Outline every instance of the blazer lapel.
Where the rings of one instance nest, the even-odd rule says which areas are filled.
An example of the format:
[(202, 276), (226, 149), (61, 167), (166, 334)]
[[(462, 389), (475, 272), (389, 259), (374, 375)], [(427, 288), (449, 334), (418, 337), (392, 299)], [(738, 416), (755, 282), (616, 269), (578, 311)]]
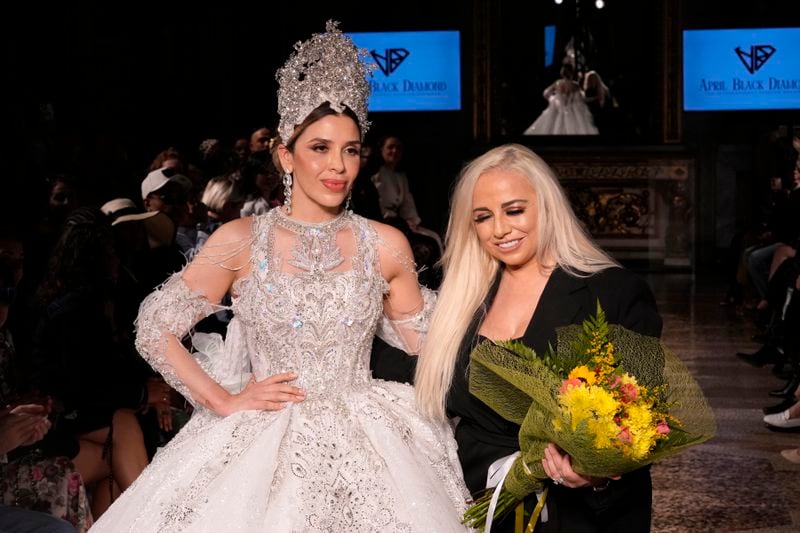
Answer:
[(543, 354), (550, 343), (555, 347), (556, 336), (555, 329), (559, 327), (575, 323), (580, 316), (585, 316), (586, 312), (585, 308), (589, 293), (587, 285), (584, 279), (569, 275), (560, 268), (556, 268), (551, 274), (529, 324), (523, 337), (523, 342), (535, 350), (537, 354)]

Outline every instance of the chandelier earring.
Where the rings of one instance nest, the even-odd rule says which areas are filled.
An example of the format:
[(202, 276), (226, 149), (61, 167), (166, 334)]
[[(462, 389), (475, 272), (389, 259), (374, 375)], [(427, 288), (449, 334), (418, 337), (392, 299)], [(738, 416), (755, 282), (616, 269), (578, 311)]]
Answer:
[(352, 187), (351, 187), (348, 193), (344, 207), (344, 210), (352, 212), (351, 210), (352, 204)]
[(292, 190), (293, 177), (291, 173), (287, 171), (283, 176), (284, 194), (284, 207), (286, 214), (291, 214)]

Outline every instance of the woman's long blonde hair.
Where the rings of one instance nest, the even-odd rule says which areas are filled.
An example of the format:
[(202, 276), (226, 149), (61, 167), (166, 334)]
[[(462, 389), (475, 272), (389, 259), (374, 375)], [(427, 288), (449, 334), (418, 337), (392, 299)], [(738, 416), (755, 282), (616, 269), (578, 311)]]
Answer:
[(422, 412), (433, 418), (442, 419), (446, 416), (445, 405), (460, 347), (475, 313), (483, 303), (501, 264), (484, 250), (473, 227), (472, 212), (473, 193), (477, 179), (491, 170), (500, 170), (525, 176), (536, 192), (538, 214), (537, 223), (537, 259), (547, 270), (558, 267), (573, 275), (587, 276), (618, 264), (591, 240), (578, 221), (555, 175), (546, 163), (528, 148), (517, 144), (508, 144), (493, 149), (472, 161), (463, 169), (453, 192), (444, 253), (442, 260), (444, 275), (425, 343), (420, 354), (415, 379), (417, 401)]

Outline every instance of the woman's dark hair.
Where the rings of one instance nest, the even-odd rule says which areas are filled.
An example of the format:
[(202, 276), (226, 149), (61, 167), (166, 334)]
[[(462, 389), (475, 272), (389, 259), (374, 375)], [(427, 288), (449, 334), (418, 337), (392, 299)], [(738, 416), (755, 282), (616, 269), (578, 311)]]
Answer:
[[(285, 144), (289, 151), (293, 151), (297, 139), (307, 127), (326, 116), (341, 114), (336, 111), (331, 107), (329, 102), (325, 102), (316, 108), (304, 119), (302, 123), (295, 127), (292, 137)], [(351, 118), (356, 124), (360, 135), (362, 131), (357, 117), (351, 109), (345, 106), (342, 114)]]
[(107, 290), (110, 282), (109, 260), (113, 250), (113, 235), (108, 217), (95, 207), (80, 207), (71, 212), (66, 219), (59, 239), (50, 257), (48, 270), (37, 294), (37, 299), (42, 303), (47, 304), (69, 291), (81, 288)]

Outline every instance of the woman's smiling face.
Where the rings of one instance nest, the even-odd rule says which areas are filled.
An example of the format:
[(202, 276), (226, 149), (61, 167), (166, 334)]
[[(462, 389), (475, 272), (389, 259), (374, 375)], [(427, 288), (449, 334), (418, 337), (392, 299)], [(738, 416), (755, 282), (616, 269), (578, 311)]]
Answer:
[(347, 115), (326, 115), (306, 128), (295, 141), (293, 151), (284, 150), (281, 154), (283, 166), (292, 172), (294, 181), (292, 203), (292, 212), (308, 210), (314, 211), (316, 207), (330, 213), (337, 213), (344, 202), (359, 170), (360, 162), (360, 134), (356, 123)]
[(536, 260), (537, 246), (538, 209), (536, 192), (525, 177), (517, 173), (494, 168), (479, 177), (473, 191), (472, 206), (473, 226), (483, 248), (493, 257), (511, 269), (522, 267)]

